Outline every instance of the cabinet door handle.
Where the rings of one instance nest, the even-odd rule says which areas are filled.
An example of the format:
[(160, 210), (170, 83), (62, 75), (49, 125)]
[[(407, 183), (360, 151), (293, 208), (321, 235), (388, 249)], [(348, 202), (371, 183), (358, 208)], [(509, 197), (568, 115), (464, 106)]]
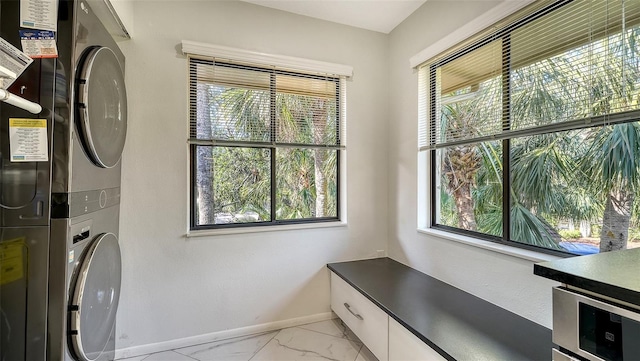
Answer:
[(355, 313), (351, 308), (351, 306), (347, 303), (345, 301), (344, 305), (347, 310), (354, 316), (358, 319), (361, 320), (363, 320), (363, 317), (359, 314)]

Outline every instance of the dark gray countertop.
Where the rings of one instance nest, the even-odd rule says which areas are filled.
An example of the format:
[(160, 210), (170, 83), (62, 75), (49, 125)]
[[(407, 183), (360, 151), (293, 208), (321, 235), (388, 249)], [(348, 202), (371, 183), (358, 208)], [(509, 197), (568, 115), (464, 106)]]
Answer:
[(411, 268), (389, 258), (376, 259), (329, 264), (328, 268), (342, 278), (414, 334), (449, 360), (550, 360), (552, 347), (551, 330)]
[(640, 306), (640, 248), (632, 249), (569, 258), (541, 263), (534, 265), (534, 274), (541, 276), (589, 291), (631, 303)]

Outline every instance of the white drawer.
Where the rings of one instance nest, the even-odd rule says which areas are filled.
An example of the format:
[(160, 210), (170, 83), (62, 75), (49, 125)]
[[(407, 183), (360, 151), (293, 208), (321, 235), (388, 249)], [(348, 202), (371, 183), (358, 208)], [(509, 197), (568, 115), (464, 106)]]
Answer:
[(338, 276), (331, 272), (331, 308), (347, 325), (371, 351), (380, 361), (388, 361), (388, 318), (387, 314)]
[(389, 361), (422, 361), (426, 360), (433, 361), (445, 361), (446, 359), (413, 334), (394, 319), (389, 316)]

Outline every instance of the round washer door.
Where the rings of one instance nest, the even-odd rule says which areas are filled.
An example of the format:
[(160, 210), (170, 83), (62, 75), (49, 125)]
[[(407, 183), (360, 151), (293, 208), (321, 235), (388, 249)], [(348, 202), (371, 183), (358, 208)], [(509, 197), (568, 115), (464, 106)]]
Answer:
[(75, 355), (82, 361), (92, 361), (97, 359), (105, 350), (115, 326), (116, 316), (120, 294), (121, 280), (121, 256), (117, 238), (113, 233), (102, 233), (96, 237), (86, 250), (85, 254), (79, 266), (72, 300), (70, 316), (70, 331), (71, 343)]
[(89, 158), (96, 165), (103, 168), (110, 168), (115, 166), (120, 160), (126, 137), (127, 125), (127, 102), (124, 75), (117, 57), (111, 49), (106, 47), (94, 47), (87, 50), (80, 67), (78, 75), (77, 103), (79, 136)]

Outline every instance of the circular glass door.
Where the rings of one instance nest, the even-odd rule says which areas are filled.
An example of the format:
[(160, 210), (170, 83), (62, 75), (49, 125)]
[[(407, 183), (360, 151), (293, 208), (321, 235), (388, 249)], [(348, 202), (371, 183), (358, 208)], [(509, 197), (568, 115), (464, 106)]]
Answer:
[(124, 75), (119, 62), (114, 52), (106, 47), (94, 47), (89, 49), (83, 59), (78, 77), (77, 97), (78, 97), (77, 107), (79, 135), (86, 152), (91, 161), (96, 165), (103, 168), (110, 168), (115, 166), (120, 160), (126, 137), (127, 123), (127, 102)]
[(82, 361), (92, 361), (97, 359), (105, 350), (115, 326), (116, 316), (120, 294), (121, 280), (121, 256), (117, 238), (113, 233), (104, 233), (97, 236), (87, 249), (79, 266), (73, 295), (69, 322), (72, 347), (75, 355)]

